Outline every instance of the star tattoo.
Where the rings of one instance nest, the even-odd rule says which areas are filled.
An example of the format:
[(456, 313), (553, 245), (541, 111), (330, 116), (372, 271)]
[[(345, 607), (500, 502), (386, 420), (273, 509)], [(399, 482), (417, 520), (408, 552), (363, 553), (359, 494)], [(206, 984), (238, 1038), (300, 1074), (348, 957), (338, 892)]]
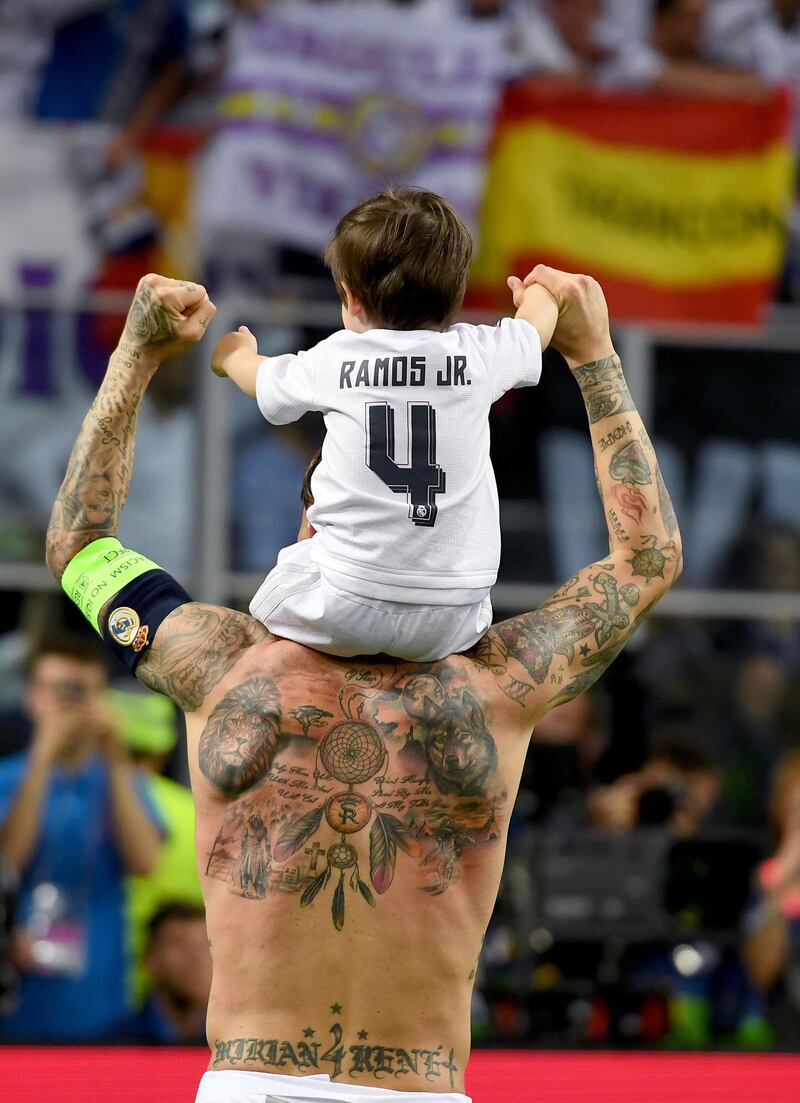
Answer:
[(315, 1030), (309, 1027), (303, 1031), (304, 1037), (309, 1038), (313, 1037), (315, 1034)]
[(342, 1011), (342, 1007), (338, 1003), (334, 1003), (331, 1007), (331, 1012), (335, 1015), (339, 1015)]
[(582, 656), (586, 657), (589, 653), (590, 649), (588, 645), (584, 644), (579, 649)]
[(359, 1031), (357, 1036), (361, 1040), (366, 1040), (368, 1037), (368, 1032), (363, 1029)]

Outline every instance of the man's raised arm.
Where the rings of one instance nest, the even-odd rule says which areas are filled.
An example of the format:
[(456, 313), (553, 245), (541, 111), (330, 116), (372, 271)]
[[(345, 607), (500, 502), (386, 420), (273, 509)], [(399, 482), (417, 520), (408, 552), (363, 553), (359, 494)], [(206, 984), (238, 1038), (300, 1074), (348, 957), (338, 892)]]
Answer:
[(140, 281), (119, 344), (111, 357), (104, 380), (79, 432), (49, 523), (46, 551), (46, 564), (90, 622), (143, 683), (171, 697), (181, 707), (189, 711), (200, 708), (206, 695), (255, 639), (267, 637), (266, 631), (248, 616), (226, 609), (193, 603), (177, 582), (139, 552), (123, 547), (117, 539), (119, 520), (130, 486), (139, 411), (148, 383), (163, 361), (179, 353), (201, 339), (216, 310), (201, 285), (148, 274)]
[[(681, 543), (677, 522), (651, 443), (626, 384), (621, 364), (611, 342), (606, 304), (600, 286), (588, 276), (570, 276), (539, 265), (525, 281), (543, 284), (560, 302), (559, 320), (553, 344), (562, 352), (582, 392), (589, 421), (598, 487), (608, 527), (609, 554), (572, 577), (540, 609), (494, 626), (477, 647), (475, 658), (495, 672), (506, 695), (526, 712), (524, 718), (534, 724), (545, 712), (588, 689), (604, 672), (634, 632), (642, 618), (671, 587), (681, 573)], [(523, 285), (516, 279), (511, 286), (516, 299)]]

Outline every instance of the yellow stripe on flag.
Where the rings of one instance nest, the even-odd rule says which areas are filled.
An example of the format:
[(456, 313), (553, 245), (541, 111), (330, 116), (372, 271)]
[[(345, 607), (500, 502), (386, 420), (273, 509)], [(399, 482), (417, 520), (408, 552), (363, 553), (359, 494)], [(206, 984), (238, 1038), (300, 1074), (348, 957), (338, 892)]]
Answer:
[(785, 242), (785, 219), (793, 178), (793, 155), (783, 143), (775, 143), (763, 151), (709, 156), (603, 143), (538, 118), (504, 128), (491, 158), (481, 229), (481, 247), (472, 273), (477, 284), (493, 286), (503, 283), (509, 258), (519, 255), (552, 254), (574, 258), (574, 269), (590, 271), (594, 268), (668, 288), (695, 287), (774, 276), (780, 266)]

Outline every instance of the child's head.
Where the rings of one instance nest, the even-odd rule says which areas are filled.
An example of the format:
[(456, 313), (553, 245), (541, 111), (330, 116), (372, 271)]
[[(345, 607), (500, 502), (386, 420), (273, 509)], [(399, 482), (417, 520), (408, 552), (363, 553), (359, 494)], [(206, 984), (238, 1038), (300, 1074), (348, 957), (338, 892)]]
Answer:
[(344, 325), (348, 328), (361, 328), (359, 320), (372, 327), (405, 330), (446, 328), (462, 305), (472, 254), (471, 234), (457, 213), (443, 198), (429, 191), (413, 188), (394, 188), (357, 205), (338, 224), (324, 256), (342, 300)]

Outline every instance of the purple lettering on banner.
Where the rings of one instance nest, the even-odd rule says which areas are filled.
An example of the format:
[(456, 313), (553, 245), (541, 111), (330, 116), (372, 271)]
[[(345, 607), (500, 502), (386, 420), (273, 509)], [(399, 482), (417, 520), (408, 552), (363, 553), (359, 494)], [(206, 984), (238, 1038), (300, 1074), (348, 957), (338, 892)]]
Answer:
[[(53, 392), (52, 368), (50, 357), (49, 326), (50, 310), (29, 309), (24, 311), (24, 339), (21, 378), (17, 388), (20, 393), (44, 395)], [(56, 271), (54, 266), (22, 262), (18, 269), (18, 280), (23, 290), (41, 291), (53, 287), (56, 281)]]
[[(349, 17), (338, 28), (328, 19), (319, 20), (319, 27), (297, 26), (297, 17), (286, 11), (282, 14), (266, 13), (248, 26), (248, 48), (264, 53), (266, 62), (270, 56), (294, 57), (302, 66), (331, 68), (363, 74), (368, 73), (377, 77), (383, 89), (391, 79), (402, 78), (408, 85), (447, 86), (455, 82), (479, 80), (496, 74), (496, 53), (467, 43), (456, 49), (442, 49), (421, 40), (421, 36), (408, 40), (391, 34), (391, 19), (387, 34), (385, 13), (381, 17), (383, 26), (362, 30)], [(234, 75), (229, 87), (236, 87)]]
[[(87, 379), (93, 389), (98, 387), (105, 373), (109, 357), (113, 349), (104, 342), (102, 332), (98, 328), (99, 317), (82, 312), (77, 318), (76, 349), (76, 362), (81, 374)], [(125, 317), (121, 315), (117, 324), (109, 327), (109, 332), (121, 332)]]
[(276, 190), (280, 171), (279, 166), (267, 163), (252, 156), (246, 163), (246, 171), (258, 193), (264, 197), (272, 195)]
[[(483, 165), (499, 93), (503, 54), (501, 31), (447, 20), (432, 33), (415, 25), (399, 13), (337, 10), (300, 3), (267, 11), (235, 34), (232, 62), (221, 104), (219, 138), (209, 148), (202, 191), (204, 216), (209, 226), (233, 222), (282, 244), (317, 251), (323, 247), (333, 223), (350, 207), (388, 182), (426, 185), (459, 202), (460, 212), (473, 223), (483, 177)], [(235, 178), (239, 199), (232, 213), (226, 180)]]
[(266, 163), (252, 156), (247, 163), (248, 173), (262, 196), (282, 194), (289, 197), (292, 206), (297, 211), (327, 218), (340, 218), (350, 204), (351, 188), (345, 189), (331, 182), (320, 179), (290, 164), (280, 166)]

